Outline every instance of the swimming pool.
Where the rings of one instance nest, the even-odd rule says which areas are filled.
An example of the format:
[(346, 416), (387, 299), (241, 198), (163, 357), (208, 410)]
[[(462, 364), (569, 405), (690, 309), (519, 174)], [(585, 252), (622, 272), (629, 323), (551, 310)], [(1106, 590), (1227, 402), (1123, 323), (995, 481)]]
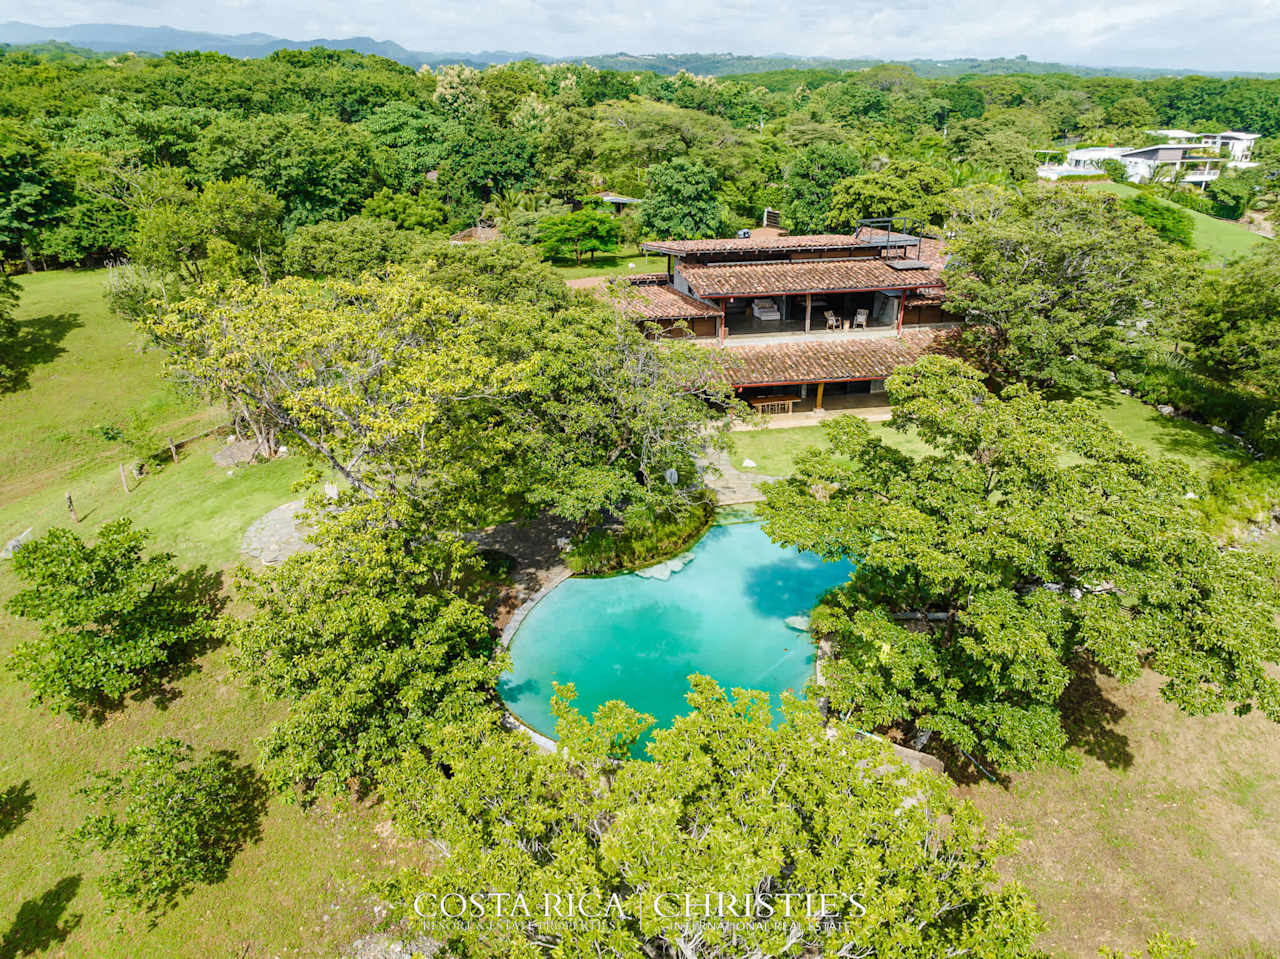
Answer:
[(800, 694), (813, 674), (814, 650), (807, 633), (788, 627), (786, 618), (806, 615), (823, 592), (847, 579), (854, 566), (845, 562), (826, 563), (816, 555), (777, 546), (755, 522), (713, 526), (686, 556), (691, 561), (665, 579), (635, 574), (599, 579), (573, 577), (556, 587), (532, 608), (515, 633), (510, 646), (512, 669), (500, 679), (499, 690), (509, 709), (527, 725), (549, 736), (555, 729), (549, 706), (554, 682), (576, 684), (576, 708), (588, 715), (605, 700), (620, 699), (664, 725), (689, 710), (684, 698), (691, 672), (709, 675), (726, 688), (745, 687), (777, 694), (788, 688)]

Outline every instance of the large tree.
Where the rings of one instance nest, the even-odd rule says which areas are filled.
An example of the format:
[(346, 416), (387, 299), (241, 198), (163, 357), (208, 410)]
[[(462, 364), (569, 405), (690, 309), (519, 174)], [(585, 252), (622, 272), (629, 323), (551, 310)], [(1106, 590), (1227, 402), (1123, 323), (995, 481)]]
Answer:
[(651, 166), (646, 173), (647, 188), (640, 215), (643, 230), (661, 239), (689, 239), (715, 235), (720, 229), (721, 214), (715, 191), (716, 179), (714, 172), (702, 163), (685, 157), (678, 158)]
[(572, 252), (577, 264), (581, 264), (583, 252), (588, 253), (594, 259), (595, 252), (607, 252), (616, 250), (620, 233), (620, 226), (616, 217), (599, 208), (585, 207), (579, 210), (548, 216), (539, 223), (538, 228), (540, 243), (544, 253), (550, 256), (562, 256)]
[(178, 171), (163, 171), (145, 179), (131, 201), (138, 227), (129, 247), (132, 260), (159, 276), (185, 284), (199, 283), (208, 277), (255, 277), (261, 281), (276, 271), (283, 240), (280, 223), (284, 204), (273, 194), (253, 180), (243, 178), (205, 183), (198, 191), (186, 188)]
[[(559, 955), (671, 959), (684, 956), (887, 955), (924, 959), (965, 953), (999, 959), (1036, 955), (1032, 943), (1041, 926), (1028, 897), (1016, 883), (999, 884), (995, 859), (1012, 848), (1007, 837), (988, 834), (971, 805), (956, 800), (945, 778), (912, 773), (848, 725), (825, 728), (816, 705), (784, 697), (778, 724), (763, 693), (737, 689), (731, 697), (707, 677), (693, 677), (689, 714), (652, 733), (640, 759), (630, 750), (652, 721), (617, 702), (603, 704), (590, 722), (572, 710), (573, 687), (556, 691), (558, 754), (539, 754), (518, 733), (480, 738), (457, 730), (432, 759), (412, 753), (383, 777), (388, 805), (402, 829), (438, 844), (443, 856), (427, 875), (407, 874), (387, 889), (388, 899), (458, 957)], [(448, 922), (443, 915), (458, 915), (459, 891), (474, 899), (461, 922)]]
[(816, 143), (799, 152), (787, 166), (785, 174), (786, 199), (783, 210), (787, 226), (794, 233), (821, 233), (827, 230), (833, 190), (837, 183), (859, 173), (863, 167), (860, 158), (851, 148), (839, 144)]
[(426, 747), (440, 726), (497, 719), (493, 689), (502, 663), (494, 658), (490, 621), (477, 604), (480, 567), (472, 547), (455, 536), (437, 535), (423, 525), (421, 516), (402, 504), (348, 503), (321, 521), (311, 549), (294, 555), (276, 569), (241, 573), (240, 594), (256, 611), (251, 618), (226, 621), (225, 630), (235, 649), (234, 661), (243, 675), (269, 696), (289, 701), (288, 713), (261, 742), (269, 782), (287, 797), (309, 800), (319, 794), (342, 794), (352, 787), (368, 788), (379, 765), (409, 748)]
[(713, 355), (692, 343), (659, 344), (645, 338), (633, 319), (601, 305), (580, 305), (554, 313), (515, 304), (497, 306), (448, 290), (416, 273), (392, 272), (388, 277), (318, 283), (289, 278), (269, 287), (241, 284), (203, 290), (148, 321), (148, 329), (170, 350), (175, 369), (243, 415), (268, 451), (289, 434), (367, 496), (405, 496), (451, 523), (475, 523), (499, 511), (545, 508), (584, 523), (606, 511), (625, 510), (634, 515), (682, 511), (696, 501), (697, 459), (722, 439), (722, 408), (730, 399)]
[(21, 371), (16, 360), (18, 347), (19, 331), (14, 315), (19, 301), (20, 290), (17, 283), (10, 277), (0, 272), (0, 392), (4, 392), (12, 388), (19, 379)]
[(1164, 676), (1163, 697), (1191, 714), (1257, 709), (1280, 721), (1280, 630), (1274, 565), (1255, 552), (1223, 551), (1200, 527), (1188, 497), (1200, 487), (1188, 470), (1173, 461), (1153, 459), (1116, 434), (1085, 401), (1046, 401), (1021, 384), (991, 394), (978, 372), (951, 358), (929, 357), (892, 375), (887, 384), (896, 427), (914, 429), (933, 451), (917, 459), (889, 448), (852, 416), (831, 425), (832, 449), (803, 457), (793, 477), (767, 487), (763, 513), (767, 532), (780, 542), (858, 563), (849, 585), (829, 597), (813, 616), (814, 629), (832, 643), (836, 660), (825, 669), (833, 709), (864, 728), (913, 725), (1005, 768), (1071, 762), (1061, 703), (1074, 674), (1102, 669), (1127, 683), (1148, 666)]
[(955, 235), (948, 240), (947, 309), (966, 320), (963, 342), (986, 371), (1004, 382), (1021, 377), (1041, 384), (1076, 388), (1096, 385), (1105, 378), (1104, 367), (1114, 366), (1145, 330), (1158, 335), (1176, 328), (1188, 293), (1198, 281), (1194, 255), (1165, 244), (1140, 218), (1132, 215), (1118, 197), (1066, 187), (1032, 188), (1006, 205), (1001, 216), (955, 223)]
[(865, 172), (838, 182), (833, 189), (826, 226), (835, 232), (854, 232), (860, 219), (902, 216), (918, 220), (926, 224), (938, 224), (945, 218), (946, 208), (945, 196), (951, 185), (944, 171), (919, 161), (904, 160), (893, 163), (881, 170)]
[(1259, 415), (1266, 420), (1253, 433), (1280, 447), (1280, 403), (1280, 245), (1270, 243), (1260, 245), (1255, 251), (1232, 261), (1212, 276), (1187, 328), (1187, 334), (1197, 357), (1215, 372), (1259, 397)]
[(68, 198), (66, 186), (56, 178), (48, 144), (27, 125), (7, 118), (0, 118), (0, 258), (23, 259), (29, 272), (35, 269), (31, 259), (31, 247), (38, 230), (53, 221)]

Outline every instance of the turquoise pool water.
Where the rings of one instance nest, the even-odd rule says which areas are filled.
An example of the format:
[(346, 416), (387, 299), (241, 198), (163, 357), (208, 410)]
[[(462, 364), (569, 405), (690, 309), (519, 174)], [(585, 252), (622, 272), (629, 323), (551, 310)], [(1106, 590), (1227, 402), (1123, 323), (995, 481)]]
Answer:
[(537, 731), (551, 736), (555, 725), (548, 706), (555, 682), (574, 682), (578, 691), (577, 708), (588, 714), (606, 700), (621, 699), (637, 710), (654, 715), (662, 726), (687, 710), (688, 674), (708, 674), (726, 688), (743, 687), (778, 693), (790, 689), (800, 694), (811, 677), (815, 653), (807, 634), (787, 627), (786, 617), (807, 614), (823, 592), (847, 579), (853, 567), (848, 562), (829, 563), (812, 554), (776, 546), (755, 522), (713, 526), (692, 550), (693, 561), (664, 581), (632, 574), (602, 579), (572, 578), (551, 591), (532, 609), (513, 637), (510, 649), (513, 667), (500, 681), (499, 690), (512, 712)]

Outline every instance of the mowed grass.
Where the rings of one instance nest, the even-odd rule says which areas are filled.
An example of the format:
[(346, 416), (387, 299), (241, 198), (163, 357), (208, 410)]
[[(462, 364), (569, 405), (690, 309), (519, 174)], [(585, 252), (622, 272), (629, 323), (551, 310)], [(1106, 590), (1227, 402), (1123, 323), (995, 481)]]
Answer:
[(621, 274), (637, 274), (663, 272), (666, 268), (666, 256), (647, 254), (635, 246), (628, 246), (608, 254), (597, 253), (594, 261), (585, 256), (581, 265), (576, 264), (572, 257), (551, 258), (547, 260), (564, 279), (573, 279)]
[(1147, 938), (1162, 930), (1198, 941), (1203, 956), (1255, 959), (1280, 955), (1280, 909), (1276, 909), (1276, 879), (1280, 848), (1280, 726), (1260, 715), (1191, 717), (1159, 697), (1160, 676), (1148, 672), (1132, 685), (1122, 686), (1103, 676), (1098, 688), (1081, 695), (1074, 736), (1084, 762), (1079, 772), (1051, 769), (1013, 774), (1007, 787), (983, 780), (960, 789), (992, 822), (1012, 826), (1024, 836), (1019, 849), (1001, 864), (1001, 873), (1026, 885), (1049, 927), (1039, 944), (1056, 957), (1095, 958), (1101, 945), (1138, 951)]
[[(165, 957), (333, 956), (370, 929), (375, 919), (362, 885), (390, 865), (423, 862), (416, 848), (395, 845), (377, 807), (330, 803), (308, 812), (273, 800), (261, 825), (261, 838), (238, 854), (226, 882), (199, 889), (152, 929), (132, 915), (109, 916), (96, 885), (99, 867), (92, 858), (77, 859), (60, 843), (59, 835), (79, 824), (87, 808), (75, 791), (92, 771), (118, 767), (129, 747), (165, 735), (187, 740), (199, 748), (233, 749), (246, 763), (257, 758), (257, 742), (283, 710), (242, 685), (229, 668), (226, 649), (215, 649), (195, 661), (193, 672), (174, 681), (162, 701), (130, 702), (100, 726), (76, 723), (29, 705), (27, 689), (0, 670), (0, 714), (5, 746), (0, 752), (0, 823), (11, 823), (0, 837), (0, 956)], [(0, 398), (0, 536), (7, 540), (30, 527), (36, 536), (55, 524), (69, 525), (64, 496), (72, 491), (87, 539), (106, 521), (125, 515), (154, 532), (156, 547), (175, 552), (181, 565), (222, 573), (237, 560), (240, 538), (253, 519), (302, 493), (292, 490), (306, 466), (296, 456), (227, 471), (211, 462), (219, 437), (200, 439), (182, 449), (179, 460), (121, 488), (118, 466), (130, 454), (92, 427), (105, 423), (124, 424), (135, 412), (160, 435), (179, 439), (204, 431), (224, 418), (218, 410), (180, 396), (162, 380), (162, 357), (124, 323), (108, 315), (102, 297), (105, 274), (99, 271), (25, 276), (19, 316), (26, 334), (26, 387)], [(31, 624), (0, 612), (0, 661), (33, 632)], [(0, 560), (0, 605), (19, 587), (8, 562)]]
[[(1248, 252), (1259, 244), (1274, 242), (1249, 230), (1239, 223), (1216, 218), (1167, 201), (1151, 194), (1145, 194), (1152, 198), (1189, 213), (1194, 222), (1193, 243), (1195, 247), (1210, 254), (1211, 258), (1220, 262)], [(1104, 181), (1092, 181), (1081, 185), (1086, 189), (1111, 193), (1122, 196), (1136, 196), (1140, 191), (1130, 185)]]
[[(1125, 437), (1151, 454), (1178, 458), (1204, 477), (1217, 470), (1248, 461), (1248, 457), (1236, 442), (1196, 423), (1163, 415), (1135, 398), (1116, 392), (1107, 392), (1088, 397), (1098, 408), (1101, 417)], [(733, 432), (731, 462), (736, 469), (785, 477), (792, 472), (798, 454), (811, 447), (827, 448), (829, 444), (823, 426), (796, 427)], [(893, 428), (887, 422), (869, 423), (874, 436), (891, 446), (916, 456), (930, 452), (931, 448), (912, 431), (903, 432)], [(751, 459), (757, 465), (749, 468), (743, 466), (743, 459)]]
[(21, 339), (19, 361), (26, 382), (16, 390), (0, 396), (0, 504), (59, 481), (66, 477), (123, 457), (122, 448), (102, 427), (124, 428), (134, 421), (164, 438), (180, 441), (211, 428), (219, 419), (216, 411), (173, 388), (162, 375), (164, 356), (137, 329), (108, 313), (104, 297), (107, 275), (106, 270), (52, 272), (20, 277), (21, 297), (17, 313)]
[[(756, 472), (773, 476), (787, 476), (792, 472), (798, 455), (810, 448), (826, 449), (830, 446), (824, 427), (815, 425), (797, 427), (735, 431), (731, 436), (733, 448), (730, 455), (731, 466), (744, 472)], [(886, 422), (868, 423), (873, 434), (888, 445), (913, 455), (922, 455), (931, 449), (911, 431), (905, 432), (890, 428)], [(744, 460), (750, 459), (756, 466), (744, 466)]]

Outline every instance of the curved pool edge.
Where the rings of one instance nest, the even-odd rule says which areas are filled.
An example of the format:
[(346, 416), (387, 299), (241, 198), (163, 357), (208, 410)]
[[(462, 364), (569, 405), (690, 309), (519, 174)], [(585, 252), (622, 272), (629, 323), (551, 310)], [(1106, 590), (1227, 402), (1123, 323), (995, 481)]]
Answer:
[[(560, 566), (551, 572), (550, 577), (545, 585), (513, 612), (502, 632), (499, 642), (499, 650), (508, 650), (517, 631), (531, 610), (553, 590), (575, 574), (566, 566)], [(532, 741), (537, 749), (546, 753), (554, 753), (556, 749), (554, 741), (527, 724), (512, 712), (501, 693), (496, 691), (504, 709), (502, 725), (510, 731), (523, 731)]]
[(502, 632), (499, 644), (500, 649), (508, 649), (516, 632), (532, 609), (555, 588), (574, 575), (573, 571), (566, 566), (560, 566), (552, 571), (548, 582), (514, 612), (508, 621)]

